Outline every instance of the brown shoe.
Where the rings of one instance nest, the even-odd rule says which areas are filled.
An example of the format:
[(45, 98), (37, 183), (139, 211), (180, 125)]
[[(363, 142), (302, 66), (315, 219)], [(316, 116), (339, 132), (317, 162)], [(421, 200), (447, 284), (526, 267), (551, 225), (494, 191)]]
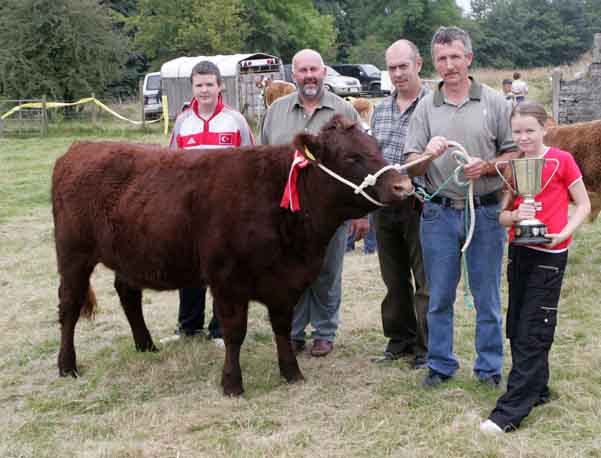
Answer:
[(306, 344), (304, 340), (292, 340), (291, 342), (292, 350), (295, 355), (297, 355), (303, 352), (306, 346)]
[(315, 357), (322, 357), (328, 355), (333, 349), (333, 342), (321, 339), (315, 339), (311, 351), (311, 355)]

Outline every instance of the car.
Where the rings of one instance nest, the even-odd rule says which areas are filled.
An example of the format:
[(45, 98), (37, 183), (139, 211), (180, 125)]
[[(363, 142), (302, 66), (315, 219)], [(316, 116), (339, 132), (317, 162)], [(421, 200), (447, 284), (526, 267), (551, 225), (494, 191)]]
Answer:
[(382, 95), (381, 86), (381, 71), (375, 66), (371, 64), (333, 64), (332, 68), (342, 75), (356, 78), (360, 81), (363, 93), (371, 95)]
[(143, 85), (144, 113), (145, 120), (146, 119), (156, 118), (161, 116), (163, 110), (161, 96), (161, 83), (160, 72), (153, 72), (145, 75)]
[(329, 90), (340, 96), (358, 96), (361, 92), (361, 84), (358, 79), (351, 77), (343, 76), (331, 67), (327, 65), (325, 65), (327, 72), (324, 81), (324, 87)]
[[(358, 96), (361, 92), (361, 83), (355, 78), (350, 78), (341, 75), (332, 68), (326, 65), (327, 74), (324, 80), (324, 87), (334, 93), (340, 96)], [(284, 67), (285, 80), (294, 83), (292, 76), (292, 69), (290, 64), (286, 64)]]

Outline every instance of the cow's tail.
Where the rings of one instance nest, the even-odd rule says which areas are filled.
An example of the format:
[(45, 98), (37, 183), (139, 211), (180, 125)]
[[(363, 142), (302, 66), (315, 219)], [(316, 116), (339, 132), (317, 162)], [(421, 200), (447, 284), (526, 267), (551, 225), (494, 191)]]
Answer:
[(84, 318), (92, 319), (95, 314), (97, 304), (95, 294), (91, 286), (90, 285), (80, 312), (80, 316)]

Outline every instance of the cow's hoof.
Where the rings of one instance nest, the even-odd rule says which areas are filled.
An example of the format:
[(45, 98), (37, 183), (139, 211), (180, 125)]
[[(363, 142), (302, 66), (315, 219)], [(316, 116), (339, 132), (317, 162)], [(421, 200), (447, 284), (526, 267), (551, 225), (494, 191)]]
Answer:
[(301, 382), (304, 382), (305, 380), (304, 376), (299, 371), (299, 373), (293, 376), (287, 377), (285, 377), (286, 382), (289, 384), (293, 384)]
[(240, 396), (244, 393), (244, 389), (240, 386), (233, 386), (229, 387), (224, 385), (223, 389), (224, 395), (227, 396), (232, 397), (236, 397)]
[(159, 350), (154, 344), (152, 341), (146, 343), (138, 345), (136, 343), (136, 350), (139, 352), (159, 352)]
[(59, 373), (60, 377), (65, 377), (70, 376), (74, 378), (78, 378), (79, 374), (76, 368), (68, 369), (63, 369), (59, 368)]

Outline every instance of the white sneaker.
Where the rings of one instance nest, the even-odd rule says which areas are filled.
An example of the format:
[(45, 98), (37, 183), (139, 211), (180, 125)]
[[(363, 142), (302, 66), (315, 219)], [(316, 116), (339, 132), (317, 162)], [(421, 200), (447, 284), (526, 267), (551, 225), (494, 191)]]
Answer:
[(225, 349), (225, 343), (223, 339), (221, 338), (213, 338), (212, 341), (215, 346), (222, 349)]
[(481, 432), (498, 434), (505, 432), (498, 425), (488, 418), (487, 420), (481, 423), (480, 426), (480, 430)]
[(174, 334), (172, 335), (161, 339), (158, 341), (162, 344), (165, 344), (175, 342), (180, 340), (181, 339), (181, 335), (179, 334)]

